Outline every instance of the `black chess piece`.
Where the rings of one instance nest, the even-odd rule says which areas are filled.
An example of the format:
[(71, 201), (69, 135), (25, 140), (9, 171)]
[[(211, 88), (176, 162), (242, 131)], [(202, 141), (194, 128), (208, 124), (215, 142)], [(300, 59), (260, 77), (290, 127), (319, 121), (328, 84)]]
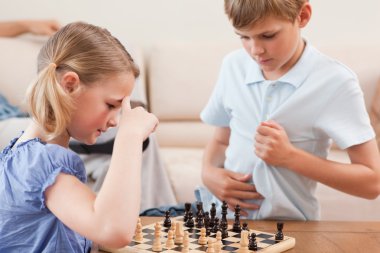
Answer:
[(204, 211), (203, 213), (203, 202), (197, 202), (196, 205), (197, 211), (196, 215), (195, 222), (198, 223), (198, 219), (200, 216), (203, 220)]
[(282, 233), (284, 223), (280, 222), (277, 222), (277, 232), (275, 236), (275, 240), (278, 241), (280, 241), (284, 239), (283, 232)]
[(242, 229), (241, 227), (240, 220), (240, 212), (241, 210), (240, 205), (236, 205), (235, 208), (235, 220), (233, 226), (233, 232), (240, 233)]
[(210, 221), (209, 225), (212, 229), (214, 226), (214, 225), (216, 214), (216, 204), (214, 203), (211, 204), (210, 215)]
[(212, 228), (211, 232), (216, 233), (220, 230), (219, 223), (219, 218), (217, 217), (215, 217), (214, 222), (214, 226)]
[(222, 213), (221, 223), (220, 223), (221, 225), (223, 220), (224, 221), (227, 223), (227, 212), (228, 206), (226, 201), (223, 201), (222, 208), (221, 206), (222, 210), (221, 215)]
[(185, 211), (184, 218), (184, 222), (186, 222), (188, 218), (188, 214), (191, 208), (191, 203), (187, 203), (189, 202), (185, 203)]
[(196, 222), (197, 223), (196, 227), (199, 228), (205, 227), (203, 220), (203, 218), (202, 213), (198, 212)]
[(258, 249), (256, 239), (256, 235), (255, 233), (251, 233), (250, 237), (249, 238), (249, 242), (248, 249), (253, 251), (257, 251)]
[(193, 228), (194, 226), (193, 214), (191, 208), (188, 213), (188, 218), (186, 222), (184, 224), (186, 227)]
[(249, 231), (248, 225), (246, 221), (244, 221), (242, 226), (242, 230), (246, 230)]
[(165, 213), (165, 219), (163, 223), (163, 226), (169, 228), (171, 227), (171, 225), (170, 212), (168, 209)]
[(228, 229), (228, 225), (227, 221), (221, 220), (220, 227), (221, 233), (222, 235), (222, 239), (224, 239), (228, 237), (228, 232), (227, 227)]

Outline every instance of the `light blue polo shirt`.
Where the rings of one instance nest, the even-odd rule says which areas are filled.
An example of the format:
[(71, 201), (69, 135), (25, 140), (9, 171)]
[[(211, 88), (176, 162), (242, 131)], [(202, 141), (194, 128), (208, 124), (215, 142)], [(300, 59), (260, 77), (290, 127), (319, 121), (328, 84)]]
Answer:
[[(331, 144), (331, 139), (335, 141), (340, 148), (345, 149), (353, 145), (363, 143), (373, 138), (375, 134), (370, 124), (363, 97), (356, 75), (344, 65), (322, 54), (308, 43), (300, 59), (287, 73), (277, 80), (273, 81), (265, 80), (258, 64), (242, 49), (233, 52), (226, 56), (223, 62), (217, 83), (210, 99), (201, 114), (201, 118), (205, 123), (219, 127), (230, 127), (231, 133), (228, 147), (226, 151), (225, 169), (242, 173), (253, 173), (252, 182), (256, 187), (258, 192), (264, 196), (264, 200), (251, 200), (261, 205), (260, 210), (250, 211), (248, 218), (255, 219), (277, 219), (318, 220), (320, 216), (320, 207), (315, 195), (317, 182), (295, 173), (288, 169), (269, 165), (257, 157), (254, 152), (254, 136), (260, 122), (272, 119), (281, 125), (285, 130), (292, 144), (296, 147), (302, 149), (319, 157), (326, 158)], [(219, 211), (222, 203), (205, 188), (201, 187), (197, 192), (206, 209), (210, 208), (212, 201), (216, 204)], [(234, 218), (231, 211), (229, 217)]]

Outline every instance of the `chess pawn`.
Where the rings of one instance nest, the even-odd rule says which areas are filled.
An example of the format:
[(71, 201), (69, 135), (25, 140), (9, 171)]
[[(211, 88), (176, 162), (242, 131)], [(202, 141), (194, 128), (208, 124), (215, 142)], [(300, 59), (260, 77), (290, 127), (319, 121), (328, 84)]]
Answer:
[(185, 231), (183, 241), (183, 247), (181, 252), (184, 253), (189, 253), (189, 235), (188, 231)]
[(134, 240), (137, 242), (142, 242), (143, 238), (142, 229), (141, 219), (139, 217), (138, 222), (136, 227), (135, 236)]
[(200, 236), (198, 240), (198, 244), (202, 245), (206, 245), (207, 243), (206, 230), (203, 226), (203, 228), (201, 228), (200, 232)]
[(222, 235), (221, 231), (217, 231), (216, 234), (216, 242), (214, 244), (214, 248), (216, 253), (219, 252), (221, 252), (221, 250), (223, 246), (222, 239)]
[(177, 222), (176, 224), (175, 235), (175, 244), (182, 244), (183, 242), (183, 229), (182, 224), (181, 222)]
[(170, 229), (173, 233), (173, 235), (175, 235), (176, 229), (176, 223), (178, 222), (173, 220), (171, 223), (171, 225)]
[(284, 223), (280, 222), (278, 222), (277, 225), (277, 230), (278, 230), (275, 236), (275, 240), (278, 241), (280, 241), (284, 239), (283, 232), (282, 233)]
[(175, 246), (173, 236), (174, 238), (173, 233), (173, 232), (174, 231), (170, 230), (169, 229), (167, 237), (166, 246), (167, 249), (171, 249)]
[(170, 211), (167, 210), (165, 213), (165, 218), (163, 224), (163, 226), (167, 228), (171, 227)]
[(251, 235), (249, 239), (249, 244), (248, 246), (249, 250), (256, 251), (258, 250), (256, 239), (256, 235), (255, 233), (251, 233)]
[(214, 244), (211, 238), (210, 238), (207, 243), (207, 249), (206, 253), (215, 253), (214, 246)]

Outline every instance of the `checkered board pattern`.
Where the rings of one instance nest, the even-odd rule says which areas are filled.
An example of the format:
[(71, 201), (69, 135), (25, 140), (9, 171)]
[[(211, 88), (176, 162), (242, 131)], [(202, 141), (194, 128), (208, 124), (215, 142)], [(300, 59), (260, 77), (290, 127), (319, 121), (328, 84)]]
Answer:
[[(252, 232), (256, 233), (256, 240), (258, 248), (257, 252), (264, 253), (276, 253), (283, 252), (294, 247), (295, 245), (295, 238), (284, 236), (284, 240), (276, 243), (275, 239), (275, 234), (263, 232), (255, 230), (250, 230), (250, 235)], [(144, 253), (151, 253), (153, 252), (152, 248), (154, 239), (154, 223), (143, 227), (143, 241), (141, 242), (132, 241), (127, 247), (117, 250), (109, 250), (110, 252), (127, 253), (139, 252)], [(223, 246), (221, 251), (226, 253), (230, 252), (238, 252), (240, 245), (240, 233), (232, 232), (232, 225), (228, 225), (228, 237), (222, 240)], [(207, 245), (203, 246), (198, 244), (198, 239), (200, 236), (200, 229), (196, 228), (188, 228), (183, 226), (184, 231), (189, 231), (189, 248), (191, 253), (203, 253), (207, 251)], [(163, 252), (168, 253), (177, 253), (182, 251), (182, 245), (178, 245), (170, 250), (165, 248), (167, 237), (168, 228), (163, 227), (160, 221), (162, 227), (161, 230), (161, 240)], [(182, 223), (183, 217), (179, 218), (172, 218), (172, 220), (176, 220)], [(215, 233), (211, 233), (209, 237), (215, 238), (216, 237)]]

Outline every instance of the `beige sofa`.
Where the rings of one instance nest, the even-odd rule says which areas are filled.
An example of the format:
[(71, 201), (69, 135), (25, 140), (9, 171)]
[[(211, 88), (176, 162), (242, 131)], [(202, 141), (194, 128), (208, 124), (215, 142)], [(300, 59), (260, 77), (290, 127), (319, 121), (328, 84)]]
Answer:
[[(195, 187), (202, 184), (200, 175), (202, 154), (203, 147), (213, 132), (213, 128), (201, 123), (198, 115), (206, 103), (214, 85), (223, 56), (233, 49), (238, 48), (240, 44), (206, 43), (177, 43), (155, 45), (144, 53), (141, 59), (141, 53), (134, 54), (140, 64), (143, 74), (136, 92), (141, 100), (145, 101), (145, 91), (147, 91), (147, 101), (150, 110), (159, 117), (160, 121), (156, 134), (160, 148), (160, 152), (171, 186), (167, 191), (174, 190), (167, 195), (174, 194), (177, 202), (181, 203), (195, 200), (193, 193)], [(24, 37), (13, 39), (0, 39), (0, 92), (14, 105), (21, 106), (24, 92), (28, 83), (35, 75), (35, 63), (37, 52), (44, 40), (36, 37)], [(361, 199), (344, 194), (320, 184), (317, 192), (322, 208), (322, 220), (380, 220), (380, 198), (373, 201)], [(380, 55), (380, 47), (354, 46), (343, 46), (323, 47), (323, 51), (339, 59), (358, 73), (365, 95), (368, 108), (376, 87), (375, 85), (380, 76), (380, 58), (375, 56)], [(0, 148), (4, 147), (17, 131), (25, 126), (25, 121), (18, 119), (9, 119), (0, 122)], [(328, 158), (339, 161), (349, 162), (346, 153), (335, 148)]]

